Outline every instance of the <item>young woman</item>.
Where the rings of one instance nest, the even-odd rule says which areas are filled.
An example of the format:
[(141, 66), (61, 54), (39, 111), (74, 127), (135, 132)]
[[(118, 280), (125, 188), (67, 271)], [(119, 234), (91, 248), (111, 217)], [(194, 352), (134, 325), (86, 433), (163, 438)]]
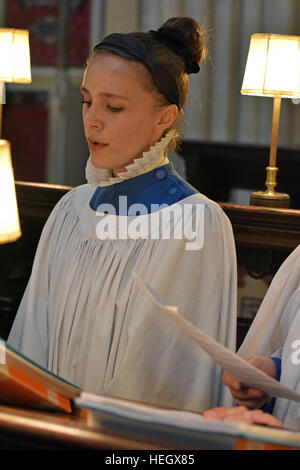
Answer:
[(203, 36), (197, 22), (189, 18), (171, 18), (159, 30), (146, 33), (111, 34), (97, 45), (87, 63), (81, 88), (83, 99), (83, 124), (90, 151), (86, 172), (88, 184), (73, 189), (57, 204), (45, 226), (37, 251), (30, 280), (8, 340), (11, 345), (60, 376), (91, 392), (173, 407), (202, 411), (213, 406), (232, 403), (231, 397), (221, 383), (221, 371), (206, 354), (190, 342), (168, 318), (163, 317), (134, 281), (133, 270), (171, 304), (178, 306), (182, 314), (213, 337), (231, 349), (235, 348), (236, 322), (236, 262), (234, 241), (230, 223), (218, 205), (200, 194), (177, 174), (168, 159), (167, 149), (174, 147), (188, 92), (188, 74), (199, 72), (199, 65), (205, 54)]

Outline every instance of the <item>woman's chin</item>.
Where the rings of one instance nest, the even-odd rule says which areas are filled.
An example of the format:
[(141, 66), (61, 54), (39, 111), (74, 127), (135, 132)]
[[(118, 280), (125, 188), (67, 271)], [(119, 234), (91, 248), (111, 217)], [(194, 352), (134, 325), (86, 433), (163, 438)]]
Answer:
[(112, 163), (112, 159), (111, 156), (105, 158), (105, 156), (100, 154), (99, 152), (95, 152), (91, 150), (90, 151), (90, 158), (92, 163), (95, 167), (99, 169), (114, 170), (114, 172), (119, 173), (126, 171), (126, 167), (134, 162), (134, 160), (142, 157), (142, 155), (129, 159), (124, 158), (123, 161), (121, 159)]
[(108, 163), (102, 158), (94, 154), (92, 153), (94, 152), (90, 152), (90, 156), (92, 164), (97, 168), (99, 169), (103, 169), (112, 170), (111, 165)]

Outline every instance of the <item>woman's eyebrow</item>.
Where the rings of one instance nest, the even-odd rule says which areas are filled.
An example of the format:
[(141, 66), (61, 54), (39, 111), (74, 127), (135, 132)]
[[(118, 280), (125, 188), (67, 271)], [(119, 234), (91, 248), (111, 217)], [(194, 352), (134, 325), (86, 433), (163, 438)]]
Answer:
[[(129, 98), (123, 95), (118, 95), (120, 94), (105, 92), (101, 92), (97, 95), (100, 96), (102, 96), (114, 98), (119, 98), (127, 100), (129, 100)], [(80, 87), (81, 92), (85, 92), (89, 94), (91, 93), (83, 86)]]

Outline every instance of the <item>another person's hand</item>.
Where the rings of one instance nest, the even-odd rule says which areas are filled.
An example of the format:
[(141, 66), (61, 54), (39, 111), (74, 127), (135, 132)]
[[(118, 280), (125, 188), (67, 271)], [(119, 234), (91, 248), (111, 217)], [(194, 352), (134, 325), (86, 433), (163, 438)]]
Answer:
[(261, 410), (250, 410), (243, 406), (237, 406), (235, 407), (218, 407), (208, 410), (203, 413), (203, 417), (210, 420), (218, 420), (236, 422), (242, 422), (250, 424), (257, 424), (264, 425), (272, 427), (282, 427), (282, 423), (280, 420), (268, 413), (265, 413)]
[[(264, 392), (258, 389), (244, 386), (236, 379), (227, 373), (224, 373), (222, 377), (222, 383), (229, 387), (232, 395), (239, 405), (244, 406), (250, 409), (260, 408), (270, 400), (270, 396)], [(276, 366), (273, 360), (268, 357), (262, 356), (254, 356), (247, 361), (252, 364), (252, 365), (261, 370), (271, 377), (275, 378), (276, 374)]]

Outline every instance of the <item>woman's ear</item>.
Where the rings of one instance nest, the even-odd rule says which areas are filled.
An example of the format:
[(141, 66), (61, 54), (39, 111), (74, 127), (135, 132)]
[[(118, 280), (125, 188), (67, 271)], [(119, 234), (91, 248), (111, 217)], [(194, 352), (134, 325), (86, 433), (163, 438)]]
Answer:
[(171, 127), (176, 119), (178, 115), (178, 107), (174, 104), (170, 104), (172, 105), (165, 106), (161, 111), (159, 117), (158, 126), (160, 127), (161, 131), (163, 131)]

